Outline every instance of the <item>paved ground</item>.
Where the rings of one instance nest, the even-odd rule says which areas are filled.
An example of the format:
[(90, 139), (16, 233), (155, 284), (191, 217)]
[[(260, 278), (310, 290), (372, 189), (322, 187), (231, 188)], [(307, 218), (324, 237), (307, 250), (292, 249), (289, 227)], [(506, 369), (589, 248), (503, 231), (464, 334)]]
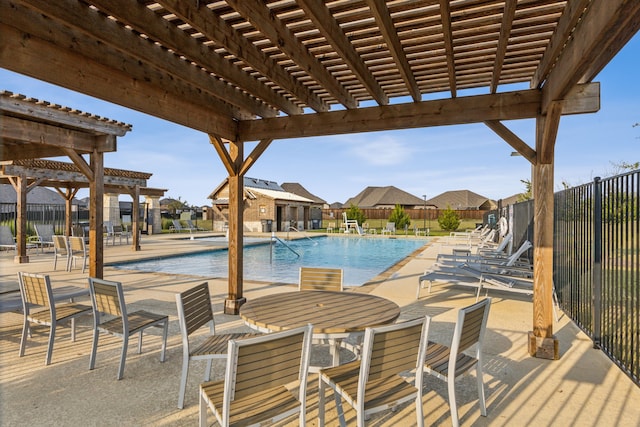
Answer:
[[(145, 309), (170, 315), (170, 330), (166, 363), (159, 363), (160, 336), (145, 336), (143, 351), (139, 356), (130, 345), (124, 377), (121, 381), (115, 380), (120, 348), (120, 340), (102, 335), (95, 370), (88, 371), (91, 342), (90, 317), (80, 321), (76, 342), (71, 342), (68, 328), (59, 329), (51, 366), (44, 366), (48, 329), (35, 327), (24, 357), (18, 357), (22, 317), (16, 313), (0, 313), (0, 425), (72, 426), (79, 425), (112, 426), (176, 426), (197, 424), (197, 388), (204, 372), (204, 365), (193, 365), (188, 384), (185, 410), (177, 410), (177, 392), (182, 360), (174, 294), (204, 280), (208, 281), (213, 295), (218, 331), (247, 330), (239, 317), (222, 314), (222, 302), (226, 295), (226, 279), (122, 271), (105, 267), (105, 278), (124, 282), (129, 309)], [(560, 343), (561, 360), (553, 361), (532, 358), (527, 353), (527, 335), (532, 323), (531, 298), (491, 291), (493, 299), (486, 338), (485, 371), (488, 417), (480, 416), (476, 398), (475, 377), (470, 375), (459, 380), (457, 385), (461, 424), (468, 426), (640, 426), (640, 390), (600, 351), (592, 349), (590, 340), (562, 314), (554, 329)], [(431, 339), (443, 343), (450, 342), (457, 309), (475, 301), (472, 289), (437, 283), (429, 296), (424, 289), (420, 300), (415, 299), (417, 277), (433, 262), (438, 251), (447, 249), (437, 243), (432, 243), (396, 268), (356, 291), (387, 297), (402, 307), (401, 320), (427, 314), (433, 316)], [(3, 251), (0, 255), (0, 285), (17, 287), (16, 271), (28, 271), (50, 274), (54, 286), (70, 284), (85, 286), (87, 275), (75, 269), (70, 273), (53, 270), (52, 253), (30, 253), (29, 264), (13, 264), (13, 254)], [(135, 252), (125, 245), (105, 248), (105, 263), (207, 249), (207, 243), (188, 240), (185, 235), (143, 236), (141, 252)], [(438, 379), (427, 377), (423, 405), (427, 425), (450, 425), (446, 387)], [(372, 418), (371, 425), (396, 426), (415, 425), (414, 405), (408, 405)], [(249, 300), (265, 294), (292, 290), (290, 286), (245, 281), (245, 295)], [(308, 405), (308, 425), (317, 425), (317, 376), (313, 375), (309, 380)], [(328, 407), (327, 425), (337, 425), (335, 409)], [(216, 364), (216, 376), (223, 377), (224, 365)], [(347, 422), (355, 425), (355, 412), (349, 411)], [(323, 360), (324, 355), (320, 349), (314, 358)]]

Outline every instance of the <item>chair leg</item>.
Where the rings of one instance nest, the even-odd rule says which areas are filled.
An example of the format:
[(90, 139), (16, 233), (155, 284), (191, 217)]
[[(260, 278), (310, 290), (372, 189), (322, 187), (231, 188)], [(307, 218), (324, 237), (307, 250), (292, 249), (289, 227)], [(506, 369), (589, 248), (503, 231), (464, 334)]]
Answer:
[(189, 368), (189, 357), (188, 353), (183, 355), (183, 360), (182, 373), (180, 381), (179, 388), (178, 408), (183, 410), (184, 404), (184, 399)]
[(166, 351), (166, 347), (168, 332), (168, 317), (164, 322), (163, 337), (161, 353), (160, 361), (163, 362), (165, 361)]
[(50, 365), (53, 349), (55, 337), (56, 327), (56, 323), (54, 320), (50, 326), (50, 331), (48, 345), (45, 362), (45, 365)]
[(117, 379), (119, 380), (122, 379), (125, 365), (126, 357), (128, 346), (128, 340), (129, 336), (125, 333), (123, 336), (123, 343), (122, 350)]
[(99, 337), (99, 330), (95, 327), (94, 326), (94, 331), (92, 343), (92, 348), (90, 358), (90, 364), (89, 369), (92, 370), (94, 369), (96, 357), (98, 341)]
[(143, 332), (144, 331), (140, 330), (138, 338), (138, 354), (141, 354), (142, 352), (142, 344)]
[(325, 389), (324, 382), (320, 376), (319, 379), (319, 385), (318, 408), (318, 426), (325, 426)]
[(204, 395), (202, 391), (200, 391), (199, 394), (199, 426), (202, 427), (207, 427), (207, 408), (208, 404)]
[(29, 322), (26, 317), (26, 315), (25, 314), (24, 321), (22, 335), (20, 344), (19, 355), (20, 357), (24, 356), (26, 344), (27, 336), (29, 333)]
[(452, 427), (459, 427), (459, 422), (457, 409), (457, 405), (455, 391), (455, 376), (451, 375), (447, 377), (448, 389), (448, 394), (450, 407), (450, 411), (452, 420)]
[(485, 397), (484, 389), (483, 372), (481, 362), (481, 360), (479, 360), (476, 367), (477, 385), (478, 389), (479, 401), (481, 415), (486, 417), (487, 415)]
[(208, 359), (207, 362), (204, 378), (204, 380), (205, 382), (210, 381), (212, 366), (213, 359)]
[(422, 394), (419, 389), (416, 398), (416, 414), (417, 426), (420, 427), (424, 427), (423, 402), (422, 404)]

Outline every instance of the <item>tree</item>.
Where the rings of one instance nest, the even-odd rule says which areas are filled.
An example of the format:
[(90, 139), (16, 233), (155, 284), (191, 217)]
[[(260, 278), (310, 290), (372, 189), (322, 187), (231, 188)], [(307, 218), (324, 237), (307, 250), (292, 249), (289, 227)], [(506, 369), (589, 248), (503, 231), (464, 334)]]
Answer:
[(172, 216), (174, 216), (180, 211), (188, 209), (188, 205), (186, 201), (182, 201), (180, 197), (177, 198), (179, 199), (173, 199), (168, 203), (167, 207)]
[(457, 230), (461, 222), (457, 213), (448, 205), (447, 207), (438, 218), (438, 222), (442, 230), (447, 231), (453, 231)]
[(404, 229), (404, 227), (410, 225), (411, 221), (410, 217), (405, 211), (403, 207), (398, 204), (396, 204), (389, 218), (389, 222), (394, 222), (396, 230)]
[(522, 202), (523, 201), (531, 200), (533, 198), (532, 191), (532, 184), (530, 180), (528, 179), (522, 179), (524, 180), (520, 180), (525, 186), (525, 192), (521, 193), (518, 198), (518, 201)]
[(362, 210), (357, 206), (353, 204), (352, 203), (346, 211), (347, 219), (352, 220), (356, 220), (360, 225), (364, 223), (367, 219)]

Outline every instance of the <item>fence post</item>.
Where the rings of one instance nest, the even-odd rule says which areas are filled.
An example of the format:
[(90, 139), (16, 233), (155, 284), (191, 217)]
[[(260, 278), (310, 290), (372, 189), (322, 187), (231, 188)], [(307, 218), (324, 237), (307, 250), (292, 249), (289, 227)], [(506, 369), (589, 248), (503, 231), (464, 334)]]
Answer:
[(592, 274), (592, 281), (593, 287), (592, 291), (593, 307), (592, 313), (593, 319), (593, 348), (599, 349), (601, 342), (601, 322), (602, 300), (602, 267), (601, 263), (602, 253), (602, 185), (600, 177), (594, 177), (594, 214), (593, 218), (594, 230), (594, 262)]

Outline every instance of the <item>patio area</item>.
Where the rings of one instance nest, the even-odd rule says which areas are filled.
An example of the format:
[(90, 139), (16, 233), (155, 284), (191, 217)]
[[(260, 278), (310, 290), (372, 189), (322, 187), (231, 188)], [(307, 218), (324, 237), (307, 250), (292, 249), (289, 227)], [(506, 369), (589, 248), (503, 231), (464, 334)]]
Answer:
[[(23, 318), (19, 313), (0, 313), (0, 425), (21, 425), (27, 420), (32, 425), (102, 425), (177, 426), (198, 424), (197, 388), (204, 371), (204, 363), (191, 365), (184, 410), (177, 409), (178, 387), (182, 363), (181, 344), (174, 294), (205, 280), (209, 282), (214, 304), (217, 332), (249, 330), (238, 316), (223, 314), (223, 301), (227, 294), (227, 279), (121, 271), (107, 265), (113, 262), (205, 250), (212, 244), (174, 235), (152, 235), (142, 237), (140, 252), (132, 251), (130, 246), (105, 246), (105, 278), (124, 283), (128, 307), (170, 315), (167, 361), (159, 362), (161, 336), (145, 337), (142, 355), (130, 347), (123, 380), (116, 380), (121, 340), (101, 335), (95, 370), (88, 371), (91, 343), (91, 317), (85, 317), (79, 323), (76, 342), (70, 342), (70, 328), (58, 328), (51, 366), (44, 366), (48, 328), (35, 328), (24, 357), (17, 357)], [(527, 350), (527, 336), (532, 324), (532, 305), (530, 297), (490, 291), (493, 300), (485, 340), (485, 387), (488, 417), (480, 416), (473, 374), (457, 382), (460, 422), (466, 426), (523, 425), (640, 426), (640, 389), (600, 351), (593, 349), (590, 339), (562, 313), (554, 328), (560, 347), (560, 360), (554, 361), (529, 357)], [(435, 240), (423, 250), (397, 268), (352, 291), (369, 293), (390, 299), (401, 307), (400, 321), (428, 314), (434, 316), (429, 339), (446, 344), (450, 342), (458, 308), (475, 302), (474, 290), (436, 282), (430, 295), (424, 289), (419, 300), (415, 300), (417, 279), (434, 261), (442, 246)], [(50, 274), (53, 285), (87, 286), (87, 277), (78, 267), (70, 272), (53, 270), (53, 253), (29, 251), (29, 264), (14, 264), (11, 250), (0, 253), (0, 277), (3, 285), (17, 285), (17, 271)], [(424, 402), (425, 425), (450, 425), (446, 383), (427, 375)], [(371, 425), (396, 426), (415, 425), (414, 404), (408, 404), (393, 412), (385, 412), (369, 421)], [(244, 281), (244, 294), (248, 301), (262, 295), (294, 290), (294, 286)], [(308, 394), (308, 425), (317, 425), (317, 374), (310, 374)], [(327, 425), (338, 425), (335, 407), (328, 406)], [(224, 363), (214, 362), (214, 379), (224, 376)], [(348, 425), (355, 425), (355, 411), (347, 411)], [(295, 416), (282, 425), (296, 425)], [(325, 353), (320, 352), (313, 357), (323, 358)]]

